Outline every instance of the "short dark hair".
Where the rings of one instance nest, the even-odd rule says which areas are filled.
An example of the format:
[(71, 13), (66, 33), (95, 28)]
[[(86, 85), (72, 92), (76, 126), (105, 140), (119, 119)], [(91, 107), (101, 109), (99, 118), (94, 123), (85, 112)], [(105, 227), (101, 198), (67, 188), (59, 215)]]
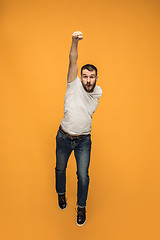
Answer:
[(85, 64), (87, 65), (82, 66), (81, 70), (81, 74), (82, 76), (82, 72), (85, 68), (86, 69), (88, 70), (91, 71), (95, 70), (96, 74), (97, 77), (97, 69), (94, 65), (90, 64)]

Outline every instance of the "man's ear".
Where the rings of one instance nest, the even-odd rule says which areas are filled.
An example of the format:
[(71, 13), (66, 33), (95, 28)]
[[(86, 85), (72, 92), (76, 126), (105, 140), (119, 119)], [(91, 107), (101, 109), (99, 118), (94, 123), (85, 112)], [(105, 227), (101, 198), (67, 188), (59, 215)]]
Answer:
[(96, 76), (96, 82), (98, 80), (98, 76)]

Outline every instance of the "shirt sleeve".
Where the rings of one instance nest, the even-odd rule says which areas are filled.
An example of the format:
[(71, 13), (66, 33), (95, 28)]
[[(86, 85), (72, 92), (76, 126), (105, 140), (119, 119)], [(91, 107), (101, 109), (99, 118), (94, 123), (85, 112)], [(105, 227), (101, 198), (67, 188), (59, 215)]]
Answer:
[(97, 99), (98, 102), (99, 99), (102, 95), (102, 90), (100, 86), (96, 86), (93, 92), (89, 94), (95, 99)]
[(98, 100), (102, 95), (102, 91), (101, 87), (98, 86), (99, 90), (98, 91)]
[(76, 79), (71, 82), (68, 82), (67, 80), (67, 89), (69, 89), (75, 86), (79, 80), (80, 80), (78, 76), (75, 78)]

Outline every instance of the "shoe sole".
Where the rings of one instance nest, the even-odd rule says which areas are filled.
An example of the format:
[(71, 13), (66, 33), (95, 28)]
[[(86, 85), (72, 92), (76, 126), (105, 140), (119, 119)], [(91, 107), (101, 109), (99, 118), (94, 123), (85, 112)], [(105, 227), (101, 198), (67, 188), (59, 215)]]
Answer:
[(60, 206), (58, 207), (62, 210), (66, 210), (67, 206), (67, 203), (65, 208), (61, 208)]
[(81, 227), (82, 226), (86, 223), (86, 219), (85, 222), (83, 224), (79, 224), (76, 222), (77, 225)]

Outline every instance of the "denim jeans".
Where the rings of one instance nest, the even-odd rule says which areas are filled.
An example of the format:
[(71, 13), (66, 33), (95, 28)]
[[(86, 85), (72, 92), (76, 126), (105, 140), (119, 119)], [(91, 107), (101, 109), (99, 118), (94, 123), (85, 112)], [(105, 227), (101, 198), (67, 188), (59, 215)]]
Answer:
[(75, 139), (71, 138), (63, 133), (59, 127), (56, 137), (56, 165), (55, 169), (56, 179), (56, 191), (58, 194), (62, 194), (66, 192), (66, 173), (67, 163), (70, 156), (72, 152), (72, 150), (74, 150), (75, 160), (76, 158), (77, 170), (77, 206), (81, 207), (85, 207), (88, 193), (89, 182), (90, 178), (89, 177), (88, 172), (90, 161), (91, 146), (92, 144), (91, 138), (91, 134), (86, 135), (82, 138), (77, 138)]

